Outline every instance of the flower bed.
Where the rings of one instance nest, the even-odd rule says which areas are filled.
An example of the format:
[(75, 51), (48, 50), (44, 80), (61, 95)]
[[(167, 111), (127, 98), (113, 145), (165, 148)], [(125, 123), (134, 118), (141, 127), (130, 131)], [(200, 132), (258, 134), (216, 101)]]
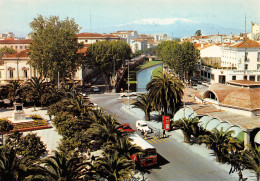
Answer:
[(43, 129), (51, 128), (53, 126), (51, 126), (46, 122), (48, 121), (46, 121), (38, 115), (30, 115), (30, 118), (34, 119), (32, 120), (34, 121), (19, 123), (14, 123), (13, 126), (14, 124), (14, 129), (12, 130), (25, 131), (29, 131)]

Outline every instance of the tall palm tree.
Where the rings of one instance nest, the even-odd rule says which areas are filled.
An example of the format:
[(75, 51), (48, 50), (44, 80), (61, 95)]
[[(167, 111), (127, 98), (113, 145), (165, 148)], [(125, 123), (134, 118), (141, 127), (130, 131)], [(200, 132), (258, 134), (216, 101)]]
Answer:
[(40, 103), (42, 106), (42, 97), (46, 90), (46, 84), (45, 84), (43, 79), (35, 77), (34, 77), (27, 82), (27, 86), (28, 90), (26, 98), (27, 101), (30, 102), (32, 101), (34, 104), (34, 110), (36, 110), (36, 105)]
[(228, 160), (229, 156), (230, 153), (236, 151), (243, 149), (243, 145), (242, 142), (235, 138), (230, 135), (234, 132), (232, 131), (223, 131), (223, 129), (219, 130), (215, 128), (207, 135), (200, 135), (198, 141), (198, 143), (205, 143), (207, 147), (213, 150), (216, 157), (216, 161), (224, 162)]
[(138, 108), (142, 110), (143, 112), (144, 110), (145, 115), (145, 119), (146, 121), (150, 121), (150, 112), (152, 111), (152, 107), (151, 98), (150, 99), (149, 94), (145, 93), (146, 94), (142, 94), (138, 96), (136, 101), (133, 103), (131, 104), (134, 105), (134, 108)]
[(36, 160), (31, 157), (18, 157), (15, 150), (12, 147), (6, 146), (0, 148), (0, 180), (7, 181), (15, 181), (22, 180), (26, 177), (31, 175), (45, 175), (44, 170), (40, 168), (37, 164)]
[(248, 151), (243, 152), (241, 159), (242, 157), (242, 166), (243, 164), (246, 168), (254, 170), (256, 172), (257, 180), (258, 181), (260, 181), (260, 146), (255, 145), (255, 147), (250, 147), (250, 150)]
[(185, 118), (172, 122), (172, 127), (174, 127), (174, 129), (181, 129), (184, 135), (184, 142), (189, 143), (190, 143), (191, 135), (193, 135), (195, 131), (197, 128), (199, 122), (197, 118), (192, 118), (190, 119)]
[(54, 156), (50, 156), (42, 160), (42, 162), (48, 172), (54, 180), (63, 181), (78, 180), (85, 175), (84, 170), (84, 169), (88, 163), (87, 162), (83, 162), (82, 158), (73, 156), (73, 157), (68, 158), (63, 154), (58, 153), (60, 152), (55, 151), (54, 154)]
[(106, 153), (104, 157), (98, 158), (95, 164), (94, 163), (95, 168), (96, 166), (97, 172), (101, 177), (105, 178), (110, 181), (129, 180), (133, 174), (134, 163), (124, 157), (119, 157), (118, 152), (114, 152), (110, 154), (108, 153)]
[(158, 110), (163, 110), (165, 115), (167, 114), (167, 110), (172, 110), (170, 111), (175, 112), (177, 108), (181, 105), (181, 98), (182, 100), (184, 86), (180, 80), (176, 77), (168, 73), (162, 73), (161, 75), (153, 77), (146, 87), (147, 90), (151, 99), (152, 104), (157, 107)]

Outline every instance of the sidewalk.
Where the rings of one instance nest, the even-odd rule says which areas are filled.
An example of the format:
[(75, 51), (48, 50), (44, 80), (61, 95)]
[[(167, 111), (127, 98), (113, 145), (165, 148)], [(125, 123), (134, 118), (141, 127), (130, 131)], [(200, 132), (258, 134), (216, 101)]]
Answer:
[[(174, 140), (174, 142), (178, 142), (182, 144), (184, 146), (191, 151), (204, 158), (205, 159), (209, 160), (212, 164), (214, 164), (226, 172), (229, 172), (231, 166), (227, 164), (223, 164), (215, 161), (215, 156), (210, 156), (213, 152), (212, 150), (208, 149), (205, 145), (205, 144), (200, 145), (196, 144), (191, 145), (183, 142), (184, 138), (183, 134), (181, 130), (174, 130), (176, 131), (166, 132), (170, 139)], [(137, 108), (133, 108), (130, 106), (131, 108), (129, 109), (128, 105), (123, 104), (122, 106), (122, 110), (128, 113), (133, 115), (138, 119), (144, 119), (145, 116), (143, 111)], [(243, 177), (248, 179), (246, 180), (248, 181), (254, 181), (256, 180), (256, 176), (254, 171), (246, 169), (246, 170), (241, 171), (243, 172)], [(163, 123), (152, 120), (146, 123), (152, 128), (161, 128)], [(235, 173), (231, 173), (232, 177), (237, 180), (238, 180), (238, 175), (236, 171)], [(151, 118), (154, 115), (159, 114), (156, 112), (151, 112)]]

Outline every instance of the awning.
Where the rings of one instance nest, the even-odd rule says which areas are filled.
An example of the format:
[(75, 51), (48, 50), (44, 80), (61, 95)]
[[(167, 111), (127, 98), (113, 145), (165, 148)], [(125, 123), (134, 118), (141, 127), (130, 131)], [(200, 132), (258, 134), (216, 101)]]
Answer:
[(211, 131), (215, 128), (221, 123), (220, 120), (216, 119), (213, 119), (209, 121), (206, 127), (206, 131), (207, 130)]
[[(186, 107), (184, 108), (183, 108), (176, 112), (176, 114), (174, 116), (173, 120), (176, 121), (184, 118), (189, 119), (195, 118), (197, 116), (195, 112), (194, 112), (192, 108), (188, 107)], [(185, 111), (183, 110), (185, 109)]]
[(225, 122), (223, 122), (219, 124), (216, 128), (220, 131), (221, 129), (225, 132), (226, 131), (231, 127), (229, 123)]

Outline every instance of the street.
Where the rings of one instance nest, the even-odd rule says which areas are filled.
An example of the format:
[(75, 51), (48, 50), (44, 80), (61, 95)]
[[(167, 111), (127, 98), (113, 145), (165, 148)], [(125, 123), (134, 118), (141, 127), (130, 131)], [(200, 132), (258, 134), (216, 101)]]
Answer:
[[(172, 180), (177, 181), (202, 181), (237, 180), (237, 175), (229, 175), (228, 170), (225, 170), (212, 163), (212, 160), (206, 159), (199, 155), (193, 152), (182, 144), (176, 141), (170, 136), (168, 140), (162, 141), (162, 140), (151, 142), (154, 147), (156, 147), (158, 154), (158, 163), (157, 167), (151, 168), (146, 176), (149, 180), (158, 181), (168, 181)], [(135, 121), (139, 119), (132, 115), (127, 113), (121, 109), (122, 101), (123, 100), (119, 99), (119, 94), (96, 94), (92, 95), (89, 95), (91, 101), (97, 104), (101, 107), (110, 114), (115, 115), (120, 123), (129, 123), (133, 129), (137, 129), (135, 128)], [(155, 135), (150, 134), (151, 138)]]

